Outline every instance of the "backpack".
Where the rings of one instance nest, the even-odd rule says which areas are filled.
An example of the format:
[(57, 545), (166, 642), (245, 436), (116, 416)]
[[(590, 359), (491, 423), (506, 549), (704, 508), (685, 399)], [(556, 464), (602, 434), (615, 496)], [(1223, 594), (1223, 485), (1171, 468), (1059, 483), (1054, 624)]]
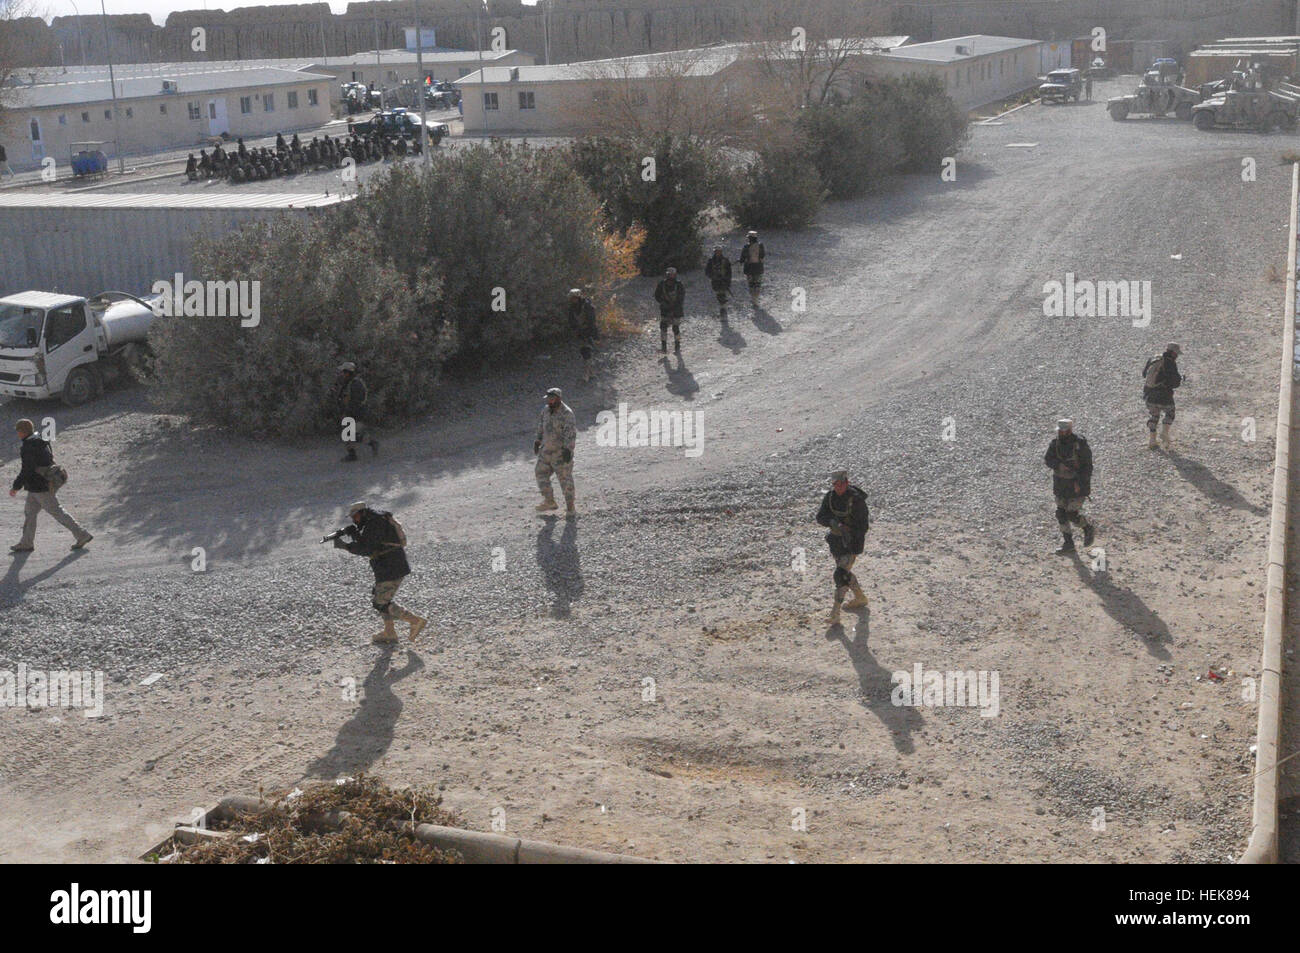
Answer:
[(397, 545), (404, 548), (407, 544), (407, 538), (402, 524), (390, 513), (385, 513), (385, 517), (395, 533), (397, 540)]
[(56, 464), (52, 464), (49, 466), (36, 468), (37, 474), (47, 480), (49, 492), (57, 493), (68, 481), (68, 475), (66, 469)]
[(1150, 388), (1154, 388), (1159, 386), (1158, 380), (1164, 369), (1164, 357), (1162, 355), (1149, 360), (1144, 370), (1144, 385)]
[(864, 534), (870, 530), (870, 510), (868, 505), (866, 492), (856, 485), (850, 485), (850, 492), (856, 495), (862, 500), (866, 519), (866, 524), (863, 529)]

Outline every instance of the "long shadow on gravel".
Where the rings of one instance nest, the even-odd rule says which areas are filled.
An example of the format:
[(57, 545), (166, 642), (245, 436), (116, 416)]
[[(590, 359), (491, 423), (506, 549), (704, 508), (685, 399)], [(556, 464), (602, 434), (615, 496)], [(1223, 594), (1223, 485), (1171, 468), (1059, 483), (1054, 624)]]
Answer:
[(729, 322), (721, 322), (720, 327), (718, 341), (733, 354), (739, 354), (747, 345), (745, 338), (738, 332), (734, 328)]
[(584, 587), (577, 544), (577, 521), (573, 519), (566, 520), (560, 541), (556, 543), (553, 537), (555, 527), (559, 519), (548, 515), (538, 533), (536, 558), (547, 588), (553, 595), (552, 614), (560, 619), (570, 615), (572, 602), (581, 597)]
[(757, 329), (766, 334), (775, 335), (782, 333), (783, 327), (767, 310), (760, 306), (755, 306), (750, 313), (750, 319)]
[(357, 712), (341, 726), (331, 750), (310, 764), (304, 776), (330, 780), (354, 772), (366, 770), (387, 751), (393, 740), (396, 724), (403, 709), (403, 701), (392, 691), (395, 683), (423, 669), (425, 664), (413, 653), (409, 655), (406, 665), (399, 669), (391, 669), (392, 648), (386, 647), (365, 680)]
[(29, 554), (24, 553), (15, 555), (12, 559), (9, 567), (4, 576), (0, 581), (0, 608), (12, 607), (22, 600), (27, 590), (58, 572), (70, 563), (88, 553), (85, 549), (64, 556), (58, 563), (40, 572), (25, 578), (20, 578), (21, 572), (27, 561)]
[(1172, 451), (1165, 455), (1173, 463), (1180, 476), (1211, 500), (1254, 515), (1264, 517), (1269, 515), (1269, 509), (1251, 503), (1233, 486), (1219, 479), (1204, 465)]
[(1100, 597), (1104, 611), (1113, 619), (1126, 628), (1143, 636), (1143, 645), (1153, 657), (1167, 661), (1172, 657), (1163, 643), (1171, 641), (1171, 634), (1168, 627), (1158, 615), (1148, 607), (1140, 597), (1129, 589), (1115, 585), (1110, 580), (1108, 572), (1094, 573), (1076, 552), (1072, 559), (1074, 567), (1082, 582), (1090, 588)]
[[(668, 380), (666, 388), (669, 392), (688, 401), (693, 400), (695, 395), (700, 389), (698, 382), (685, 363), (683, 358), (678, 354), (671, 359), (667, 357), (661, 358)], [(670, 362), (675, 360), (676, 367)]]
[(895, 706), (892, 702), (893, 681), (890, 670), (879, 664), (868, 647), (869, 614), (862, 612), (852, 641), (848, 638), (844, 627), (838, 624), (830, 626), (826, 638), (838, 640), (844, 647), (859, 678), (862, 704), (876, 715), (890, 732), (894, 745), (900, 753), (909, 754), (914, 751), (912, 735), (922, 727), (922, 719), (917, 709), (906, 706)]

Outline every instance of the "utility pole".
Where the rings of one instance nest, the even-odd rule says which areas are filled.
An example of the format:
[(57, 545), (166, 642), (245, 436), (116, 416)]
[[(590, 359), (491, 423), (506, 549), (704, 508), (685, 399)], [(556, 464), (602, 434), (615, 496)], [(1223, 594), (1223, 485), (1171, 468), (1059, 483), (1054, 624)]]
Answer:
[(122, 147), (120, 130), (119, 111), (117, 102), (115, 81), (105, 2), (101, 0), (101, 9), (106, 49), (106, 54), (110, 77), (110, 88), (113, 105), (112, 109), (115, 135), (115, 143), (118, 163), (119, 175), (124, 175), (124, 162), (122, 156)]
[(551, 66), (550, 46), (549, 25), (550, 5), (549, 0), (540, 0), (542, 6), (544, 33), (544, 65)]
[(475, 0), (475, 26), (476, 34), (475, 41), (478, 48), (478, 60), (480, 68), (480, 87), (483, 116), (483, 135), (486, 139), (488, 133), (488, 112), (485, 95), (485, 69), (483, 61), (482, 36), (480, 25), (480, 15), (483, 11), (485, 0)]
[(419, 0), (414, 0), (418, 84), (417, 85), (420, 104), (420, 139), (423, 168), (428, 171), (431, 161), (431, 148), (426, 123), (426, 98), (425, 76), (423, 68), (422, 52), (423, 44)]
[(85, 69), (87, 64), (86, 57), (86, 49), (82, 32), (81, 16), (74, 0), (69, 0), (74, 9), (77, 17), (77, 23), (78, 41), (81, 53), (83, 69)]

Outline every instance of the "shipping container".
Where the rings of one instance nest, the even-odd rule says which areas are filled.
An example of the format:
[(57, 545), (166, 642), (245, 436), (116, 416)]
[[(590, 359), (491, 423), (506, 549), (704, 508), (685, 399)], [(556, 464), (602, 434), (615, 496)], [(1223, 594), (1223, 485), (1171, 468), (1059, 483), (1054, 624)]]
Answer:
[(0, 191), (0, 296), (33, 289), (88, 297), (108, 289), (146, 295), (156, 280), (171, 280), (177, 272), (203, 281), (203, 276), (190, 274), (193, 239), (199, 236), (220, 236), (250, 223), (282, 216), (317, 214), (349, 198), (335, 194), (247, 192), (216, 195), (72, 193), (56, 194), (27, 191)]

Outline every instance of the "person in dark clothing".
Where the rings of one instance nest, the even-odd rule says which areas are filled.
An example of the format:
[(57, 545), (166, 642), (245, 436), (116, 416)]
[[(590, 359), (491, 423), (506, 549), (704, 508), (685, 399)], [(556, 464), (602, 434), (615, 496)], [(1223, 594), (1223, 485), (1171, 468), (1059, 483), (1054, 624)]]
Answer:
[(293, 153), (301, 153), (301, 145), (299, 137), (296, 132), (292, 137), (290, 144), (290, 148)]
[(389, 512), (370, 508), (363, 501), (350, 505), (349, 512), (352, 525), (333, 538), (333, 545), (354, 555), (368, 557), (375, 581), (372, 591), (372, 606), (384, 619), (384, 630), (371, 638), (377, 644), (396, 643), (395, 621), (405, 621), (410, 624), (409, 639), (414, 641), (427, 624), (427, 620), (397, 604), (394, 599), (403, 580), (411, 571), (405, 552), (406, 540), (404, 532)]
[(746, 276), (752, 303), (757, 307), (764, 270), (765, 250), (763, 244), (759, 241), (757, 232), (752, 230), (747, 233), (747, 242), (742, 248), (738, 261), (742, 266), (743, 272)]
[(189, 154), (187, 160), (185, 171), (188, 180), (193, 181), (198, 180), (197, 161), (193, 154)]
[(282, 153), (288, 149), (287, 145), (281, 133), (277, 133), (275, 146), (277, 153)]
[(1160, 439), (1166, 450), (1172, 450), (1172, 438), (1171, 429), (1175, 419), (1174, 390), (1180, 386), (1183, 380), (1176, 363), (1181, 353), (1180, 345), (1171, 342), (1162, 354), (1147, 361), (1143, 370), (1144, 386), (1142, 395), (1148, 411), (1147, 428), (1149, 432), (1148, 448), (1157, 449), (1157, 427), (1163, 412), (1164, 418)]
[(335, 398), (347, 450), (342, 462), (354, 462), (358, 459), (356, 449), (362, 442), (368, 443), (374, 456), (378, 455), (379, 444), (365, 426), (367, 407), (367, 389), (353, 362), (345, 362), (339, 366), (335, 390)]
[[(868, 601), (855, 575), (851, 570), (858, 555), (863, 552), (870, 519), (866, 493), (860, 487), (850, 484), (847, 470), (838, 469), (832, 472), (832, 489), (825, 494), (816, 517), (816, 522), (829, 529), (826, 539), (836, 566), (833, 574), (834, 594), (833, 606), (829, 620), (833, 624), (839, 624), (841, 607), (855, 609), (867, 607)], [(844, 595), (851, 590), (855, 597), (845, 604)]]
[(661, 317), (659, 323), (661, 335), (661, 353), (667, 354), (667, 330), (671, 326), (674, 338), (674, 350), (680, 353), (680, 323), (684, 314), (685, 287), (676, 277), (677, 271), (675, 267), (669, 267), (664, 278), (657, 285), (654, 292), (654, 299), (659, 305)]
[(35, 434), (33, 421), (25, 418), (16, 422), (15, 429), (21, 442), (20, 451), (21, 469), (8, 494), (14, 498), (20, 490), (27, 491), (22, 534), (19, 542), (9, 548), (15, 553), (31, 552), (34, 548), (37, 517), (43, 509), (74, 535), (73, 551), (82, 549), (94, 538), (59, 503), (56, 496), (57, 488), (51, 484), (51, 470), (54, 466), (53, 454), (48, 442)]
[(725, 322), (727, 318), (727, 302), (731, 294), (732, 271), (731, 263), (724, 253), (722, 246), (715, 246), (712, 256), (707, 260), (704, 271), (718, 300), (720, 319)]
[(584, 381), (589, 382), (593, 375), (594, 344), (598, 335), (598, 330), (594, 306), (589, 295), (584, 295), (582, 289), (571, 288), (568, 295), (567, 315), (571, 329), (579, 344), (579, 349), (584, 365)]
[(1085, 438), (1073, 432), (1073, 420), (1062, 419), (1057, 421), (1057, 435), (1051, 442), (1044, 458), (1045, 465), (1053, 471), (1053, 491), (1056, 503), (1056, 515), (1064, 543), (1057, 554), (1071, 554), (1076, 552), (1070, 524), (1078, 524), (1083, 530), (1085, 547), (1090, 547), (1094, 541), (1095, 525), (1081, 512), (1084, 501), (1089, 497), (1093, 470), (1093, 454)]
[(7, 159), (7, 153), (3, 144), (0, 144), (0, 173), (7, 172), (11, 177), (16, 178), (16, 175), (10, 166)]
[(241, 137), (237, 139), (237, 151), (241, 160), (246, 159), (248, 155), (248, 151)]

